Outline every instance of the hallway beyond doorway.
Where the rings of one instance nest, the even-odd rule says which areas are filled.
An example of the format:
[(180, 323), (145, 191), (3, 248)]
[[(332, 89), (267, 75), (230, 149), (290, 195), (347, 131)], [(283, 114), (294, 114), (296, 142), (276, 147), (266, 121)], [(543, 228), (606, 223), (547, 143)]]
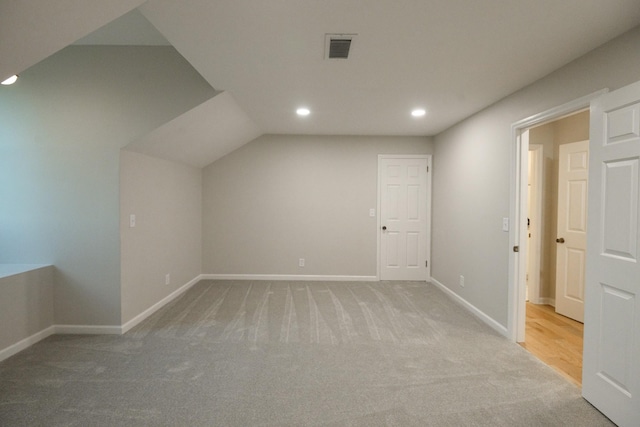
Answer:
[(553, 307), (549, 305), (539, 305), (526, 302), (526, 323), (525, 342), (519, 344), (542, 361), (553, 368), (570, 381), (581, 388), (582, 383), (583, 324), (556, 313)]

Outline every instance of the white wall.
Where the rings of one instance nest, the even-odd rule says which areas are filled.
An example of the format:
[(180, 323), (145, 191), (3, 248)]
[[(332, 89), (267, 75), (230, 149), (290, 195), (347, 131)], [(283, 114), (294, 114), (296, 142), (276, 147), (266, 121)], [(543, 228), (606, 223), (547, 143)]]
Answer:
[[(202, 170), (181, 164), (122, 150), (120, 158), (120, 232), (121, 240), (122, 324), (127, 322), (193, 279), (200, 275), (202, 255)], [(134, 229), (129, 226), (130, 214), (137, 216)], [(170, 274), (170, 285), (165, 284), (165, 274)]]
[[(376, 276), (377, 219), (369, 217), (369, 208), (377, 208), (377, 154), (428, 154), (432, 152), (431, 139), (424, 137), (382, 137), (265, 135), (259, 138), (205, 168), (203, 178), (203, 273), (216, 274), (339, 275), (356, 276)], [(298, 258), (305, 258), (305, 268), (298, 267)]]
[[(533, 84), (513, 94), (435, 137), (432, 264), (432, 276), (502, 325), (507, 327), (508, 301), (508, 285), (509, 235), (501, 230), (501, 218), (509, 216), (510, 206), (511, 125), (515, 122), (604, 88), (616, 89), (640, 79), (640, 26)], [(465, 275), (465, 287), (459, 287), (458, 282), (460, 274)]]
[[(0, 326), (0, 361), (12, 355), (26, 347), (26, 345), (19, 347), (12, 351), (10, 347), (52, 326), (53, 322), (53, 266), (34, 266), (28, 269), (18, 270), (17, 274), (0, 275)], [(0, 266), (1, 271), (4, 266)]]
[(16, 85), (0, 87), (0, 257), (0, 263), (39, 264), (55, 264), (54, 306), (55, 324), (96, 325), (119, 325), (121, 321), (119, 216), (119, 171), (120, 149), (137, 136), (144, 134), (211, 97), (215, 92), (172, 47), (84, 47), (72, 46), (61, 51), (22, 73)]
[[(539, 297), (544, 298), (546, 302), (550, 302), (549, 298), (554, 299), (555, 295), (556, 254), (555, 239), (557, 224), (557, 170), (553, 169), (557, 162), (554, 158), (555, 154), (554, 132), (555, 127), (552, 122), (530, 129), (529, 138), (529, 144), (543, 145), (541, 203), (540, 233), (541, 243), (539, 282)], [(536, 272), (529, 272), (530, 275)]]

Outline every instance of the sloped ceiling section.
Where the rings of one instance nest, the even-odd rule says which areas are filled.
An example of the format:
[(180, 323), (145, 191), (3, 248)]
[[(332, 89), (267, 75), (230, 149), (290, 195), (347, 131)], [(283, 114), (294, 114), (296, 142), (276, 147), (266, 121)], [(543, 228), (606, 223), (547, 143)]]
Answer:
[(181, 163), (200, 168), (206, 166), (250, 141), (260, 136), (261, 132), (257, 126), (238, 105), (230, 94), (226, 92), (222, 92), (198, 106), (156, 129), (150, 133), (126, 146), (126, 150), (132, 151)]
[[(123, 1), (97, 2), (62, 0), (54, 2), (26, 0), (21, 2), (1, 1), (0, 7), (0, 72), (7, 76), (20, 72), (71, 44), (88, 46), (101, 45), (166, 46), (171, 44), (136, 8), (144, 1)], [(144, 137), (129, 144), (126, 149), (198, 167), (203, 167), (259, 136), (261, 132), (256, 125), (238, 105), (230, 94), (218, 92), (211, 99), (163, 125)]]
[(142, 4), (145, 0), (115, 0), (103, 1), (71, 0), (21, 0), (17, 1), (1, 0), (0, 8), (0, 81), (14, 74), (18, 74), (49, 56), (71, 44), (100, 27), (110, 22)]
[[(199, 168), (205, 166), (259, 136), (261, 133), (256, 125), (237, 104), (231, 94), (217, 91), (212, 98), (168, 122), (137, 140), (130, 143), (125, 149), (168, 160), (178, 162)], [(75, 45), (129, 45), (146, 46), (169, 45), (169, 43), (159, 31), (136, 9), (128, 13), (77, 41)]]
[[(376, 135), (434, 135), (519, 89), (537, 80), (626, 31), (640, 24), (639, 0), (547, 0), (525, 1), (491, 0), (285, 0), (271, 1), (249, 0), (149, 0), (139, 9), (213, 87), (231, 92), (242, 109), (267, 133), (291, 134)], [(347, 60), (324, 60), (325, 33), (358, 34)], [(303, 104), (313, 113), (302, 121), (293, 112)], [(418, 106), (429, 111), (422, 119), (411, 118), (410, 111)]]
[(110, 23), (75, 42), (74, 45), (125, 45), (148, 46), (166, 46), (171, 44), (164, 37), (141, 13), (138, 9), (134, 9)]

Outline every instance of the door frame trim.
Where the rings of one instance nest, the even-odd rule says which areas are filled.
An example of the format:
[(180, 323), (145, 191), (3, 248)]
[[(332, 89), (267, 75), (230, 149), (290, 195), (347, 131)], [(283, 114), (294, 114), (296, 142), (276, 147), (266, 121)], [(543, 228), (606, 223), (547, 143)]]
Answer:
[[(590, 102), (610, 91), (606, 88), (561, 105), (512, 123), (511, 128), (511, 143), (510, 192), (510, 224), (508, 254), (509, 258), (508, 311), (508, 338), (515, 342), (523, 342), (525, 337), (525, 320), (526, 308), (525, 304), (526, 282), (526, 262), (527, 258), (526, 249), (526, 197), (522, 196), (527, 194), (528, 166), (527, 162), (529, 145), (528, 138), (523, 141), (521, 135), (530, 128), (546, 122), (556, 120), (583, 109), (590, 108)], [(515, 252), (511, 249), (517, 245), (521, 251)]]
[[(431, 218), (432, 214), (431, 210), (432, 188), (432, 174), (433, 170), (432, 163), (433, 154), (409, 154), (405, 155), (399, 154), (379, 154), (377, 166), (377, 190), (376, 237), (377, 235), (376, 243), (377, 247), (376, 254), (376, 277), (377, 281), (381, 281), (381, 235), (380, 231), (381, 227), (381, 163), (382, 159), (426, 159), (428, 169), (426, 187), (427, 194), (425, 198), (427, 215), (426, 222), (427, 239), (426, 250), (426, 256), (427, 260), (431, 261)], [(431, 281), (431, 264), (426, 267), (425, 281)]]
[(536, 234), (531, 238), (533, 243), (531, 256), (529, 268), (529, 300), (536, 304), (540, 303), (540, 281), (541, 259), (542, 233), (544, 229), (542, 220), (543, 216), (542, 212), (543, 200), (543, 169), (544, 156), (543, 153), (543, 145), (539, 144), (529, 144), (528, 156), (534, 155), (535, 163), (534, 185), (535, 210), (530, 218), (531, 224), (535, 228)]

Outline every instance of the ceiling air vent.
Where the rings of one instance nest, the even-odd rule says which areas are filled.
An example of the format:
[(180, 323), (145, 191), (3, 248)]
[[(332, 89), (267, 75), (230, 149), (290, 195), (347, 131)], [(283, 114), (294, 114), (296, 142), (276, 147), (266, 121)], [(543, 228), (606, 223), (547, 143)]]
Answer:
[(325, 59), (348, 59), (352, 43), (355, 38), (356, 34), (325, 34)]

